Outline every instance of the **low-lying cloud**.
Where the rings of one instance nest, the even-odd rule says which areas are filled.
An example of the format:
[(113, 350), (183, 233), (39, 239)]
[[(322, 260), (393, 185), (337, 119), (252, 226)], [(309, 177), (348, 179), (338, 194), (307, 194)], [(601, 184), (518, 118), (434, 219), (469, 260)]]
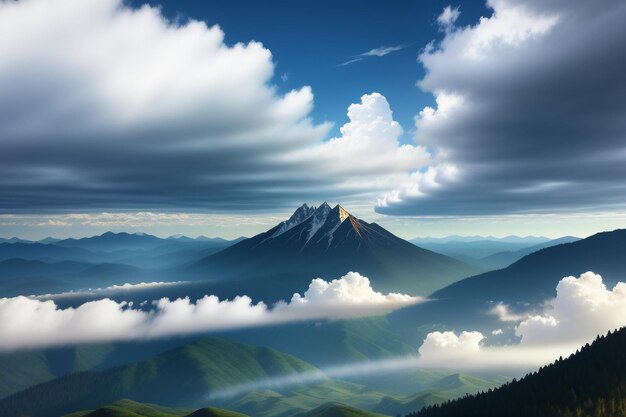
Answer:
[(41, 300), (90, 296), (99, 296), (131, 291), (169, 287), (182, 285), (188, 283), (188, 281), (173, 281), (169, 282), (160, 281), (156, 282), (143, 282), (135, 284), (127, 283), (120, 285), (114, 285), (102, 288), (90, 288), (82, 290), (70, 291), (59, 293), (54, 293), (30, 296), (30, 298)]
[(213, 295), (207, 295), (194, 302), (187, 298), (172, 300), (164, 298), (154, 301), (150, 309), (138, 308), (131, 303), (114, 301), (107, 298), (85, 303), (75, 308), (60, 309), (53, 300), (40, 300), (21, 296), (0, 299), (0, 349), (7, 350), (20, 348), (122, 340), (138, 340), (255, 326), (278, 324), (296, 321), (318, 319), (336, 319), (384, 314), (396, 309), (419, 302), (420, 298), (396, 293), (382, 294), (372, 289), (369, 279), (355, 272), (351, 272), (342, 277), (328, 282), (318, 278), (313, 280), (304, 295), (295, 294), (289, 302), (279, 302), (270, 308), (263, 301), (255, 304), (249, 296), (238, 296), (231, 300), (221, 300)]
[[(430, 332), (418, 350), (419, 354), (379, 360), (358, 362), (329, 367), (314, 371), (256, 380), (211, 393), (209, 399), (232, 397), (247, 392), (265, 389), (273, 389), (316, 382), (331, 378), (343, 378), (356, 375), (402, 372), (427, 368), (441, 368), (454, 370), (505, 371), (517, 372), (534, 369), (554, 361), (560, 356), (567, 356), (599, 334), (626, 325), (626, 284), (620, 282), (611, 291), (605, 287), (600, 276), (589, 271), (578, 278), (564, 277), (557, 286), (557, 297), (548, 304), (542, 315), (510, 316), (505, 306), (499, 311), (506, 313), (506, 321), (521, 321), (515, 332), (522, 338), (519, 344), (501, 346), (485, 344), (486, 336), (477, 331), (447, 332)], [(497, 337), (503, 334), (502, 328), (492, 331), (492, 336)]]
[(533, 368), (552, 362), (560, 356), (568, 356), (581, 346), (593, 340), (596, 336), (626, 325), (626, 283), (620, 282), (611, 290), (607, 289), (600, 275), (587, 271), (578, 278), (570, 276), (563, 278), (557, 286), (557, 297), (549, 302), (542, 314), (512, 317), (505, 308), (501, 308), (500, 315), (508, 321), (519, 321), (514, 333), (520, 338), (520, 344), (503, 346), (487, 346), (483, 342), (486, 338), (481, 332), (462, 332), (458, 335), (453, 332), (430, 332), (419, 349), (420, 357), (419, 361), (422, 366), (458, 369), (509, 368)]

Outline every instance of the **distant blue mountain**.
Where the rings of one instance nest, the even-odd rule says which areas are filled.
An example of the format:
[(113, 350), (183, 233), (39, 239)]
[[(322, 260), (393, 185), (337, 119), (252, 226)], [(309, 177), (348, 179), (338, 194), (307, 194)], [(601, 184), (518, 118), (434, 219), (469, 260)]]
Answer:
[(580, 240), (580, 238), (572, 236), (565, 236), (563, 237), (516, 250), (509, 250), (496, 253), (478, 260), (474, 263), (486, 269), (500, 269), (506, 267), (528, 255), (539, 250), (566, 243), (571, 243)]
[(126, 250), (147, 250), (163, 244), (164, 240), (152, 235), (140, 233), (127, 233), (123, 232), (119, 233), (107, 232), (101, 235), (78, 239), (71, 238), (58, 241), (54, 245), (63, 247), (87, 249), (93, 251), (101, 251), (108, 252)]
[(181, 280), (180, 276), (170, 274), (171, 270), (194, 262), (223, 249), (236, 242), (218, 238), (186, 239), (162, 239), (151, 235), (107, 232), (101, 235), (86, 238), (57, 240), (52, 238), (47, 238), (39, 242), (25, 242), (20, 239), (15, 238), (8, 242), (0, 243), (0, 296), (12, 296), (22, 294), (38, 294), (52, 292), (60, 292), (91, 287), (102, 287), (114, 284), (131, 283), (146, 280)]
[(579, 240), (577, 237), (567, 236), (556, 239), (551, 239), (543, 237), (528, 236), (524, 237), (508, 236), (503, 238), (472, 236), (449, 236), (444, 238), (417, 238), (410, 241), (415, 244), (422, 247), (480, 267), (486, 270), (501, 269), (529, 254), (538, 250), (563, 243), (567, 243)]

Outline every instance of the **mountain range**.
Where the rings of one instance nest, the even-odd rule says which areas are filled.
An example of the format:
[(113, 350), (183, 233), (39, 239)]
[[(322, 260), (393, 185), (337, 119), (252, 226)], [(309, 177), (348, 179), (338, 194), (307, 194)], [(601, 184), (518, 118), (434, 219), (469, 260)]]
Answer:
[(492, 270), (504, 268), (525, 256), (538, 250), (564, 243), (569, 243), (580, 239), (572, 236), (566, 236), (556, 239), (551, 239), (544, 237), (528, 236), (524, 237), (510, 236), (503, 238), (472, 236), (450, 236), (443, 238), (415, 238), (410, 242), (422, 247), (480, 267), (486, 270)]
[(241, 238), (231, 241), (218, 238), (201, 238), (173, 237), (165, 239), (146, 234), (114, 233), (108, 232), (101, 235), (78, 239), (56, 239), (48, 238), (38, 242), (34, 242), (12, 239), (8, 242), (0, 243), (0, 292), (6, 296), (25, 294), (38, 294), (106, 286), (116, 284), (135, 283), (147, 280), (167, 280), (182, 267), (223, 249), (243, 239)]

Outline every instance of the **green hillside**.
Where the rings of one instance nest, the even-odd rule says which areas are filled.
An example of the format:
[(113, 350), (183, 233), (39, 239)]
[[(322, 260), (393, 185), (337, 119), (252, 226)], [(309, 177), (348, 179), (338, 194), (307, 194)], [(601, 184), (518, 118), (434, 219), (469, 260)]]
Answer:
[(342, 381), (328, 380), (312, 384), (298, 385), (282, 390), (268, 390), (251, 392), (223, 403), (223, 407), (239, 411), (257, 417), (286, 417), (313, 409), (330, 401), (345, 403), (372, 410), (389, 393), (374, 391), (362, 385)]
[(31, 386), (54, 379), (65, 374), (89, 370), (101, 364), (114, 348), (109, 344), (90, 345), (61, 348), (47, 350), (11, 352), (0, 355), (0, 399)]
[(518, 381), (508, 383), (497, 389), (463, 398), (437, 406), (428, 407), (409, 416), (414, 417), (451, 417), (455, 416), (474, 417), (572, 417), (576, 416), (595, 417), (626, 417), (626, 327), (597, 339), (593, 344), (585, 346), (577, 353), (566, 359), (560, 359), (554, 363), (526, 376)]
[(493, 376), (486, 378), (481, 378), (465, 374), (452, 374), (444, 370), (418, 370), (410, 377), (403, 378), (397, 377), (392, 379), (387, 378), (374, 387), (387, 386), (391, 389), (399, 384), (404, 384), (406, 388), (418, 393), (402, 397), (390, 396), (384, 398), (371, 410), (390, 415), (404, 415), (427, 406), (439, 404), (449, 400), (497, 387), (508, 380), (508, 378), (499, 376)]
[(145, 404), (130, 400), (125, 399), (99, 408), (95, 410), (80, 411), (65, 415), (64, 417), (247, 417), (246, 415), (231, 411), (212, 407), (200, 409), (192, 412), (184, 409), (177, 409), (165, 407), (153, 404)]
[[(413, 352), (414, 348), (403, 341), (399, 335), (388, 330), (387, 318), (382, 316), (338, 321), (302, 323), (225, 332), (216, 336), (237, 342), (269, 346), (298, 357), (317, 366), (404, 355)], [(72, 373), (97, 369), (102, 370), (134, 362), (142, 361), (176, 347), (189, 343), (193, 339), (143, 341), (139, 343), (106, 343), (23, 351), (12, 353), (0, 353), (0, 399), (29, 387)]]
[(185, 417), (248, 417), (244, 414), (238, 413), (233, 411), (212, 407), (200, 409), (190, 414)]
[(95, 410), (88, 410), (71, 413), (63, 417), (180, 417), (189, 414), (189, 410), (180, 410), (161, 406), (153, 404), (145, 404), (126, 399), (116, 401), (116, 402), (99, 408)]
[(404, 415), (414, 410), (418, 410), (428, 406), (442, 403), (449, 399), (448, 397), (437, 394), (437, 393), (426, 392), (424, 393), (420, 393), (400, 399), (389, 396), (382, 399), (380, 403), (374, 408), (375, 411), (391, 415)]
[(239, 342), (271, 346), (281, 351), (287, 352), (319, 367), (358, 361), (388, 358), (410, 354), (415, 352), (415, 347), (406, 343), (403, 339), (401, 334), (390, 331), (386, 316), (379, 316), (344, 320), (306, 322), (259, 328), (253, 328), (222, 333), (220, 337)]
[(213, 338), (206, 338), (156, 356), (151, 359), (101, 372), (84, 372), (70, 375), (35, 386), (0, 401), (0, 415), (28, 415), (33, 417), (46, 416), (54, 417), (83, 409), (94, 409), (114, 402), (122, 398), (131, 398), (136, 401), (161, 403), (171, 406), (203, 406), (209, 394), (213, 391), (235, 385), (272, 376), (316, 370), (312, 366), (294, 357), (269, 348), (254, 347)]
[(343, 404), (334, 402), (330, 402), (322, 405), (310, 411), (296, 415), (299, 417), (383, 417), (382, 414), (373, 413), (353, 407)]
[[(129, 400), (121, 400), (112, 404), (101, 407), (95, 410), (89, 410), (68, 414), (62, 417), (247, 417), (247, 415), (229, 410), (212, 407), (204, 408), (191, 412), (187, 410), (169, 408), (152, 404), (145, 404)], [(340, 403), (334, 402), (329, 402), (309, 411), (298, 413), (296, 417), (386, 417), (380, 414), (373, 413)]]

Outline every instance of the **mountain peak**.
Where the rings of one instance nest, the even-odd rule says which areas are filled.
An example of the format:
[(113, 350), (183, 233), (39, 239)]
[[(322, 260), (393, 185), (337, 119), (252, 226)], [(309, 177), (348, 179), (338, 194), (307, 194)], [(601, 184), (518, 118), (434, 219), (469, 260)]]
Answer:
[(300, 224), (311, 216), (316, 211), (316, 207), (309, 207), (306, 203), (301, 206), (295, 210), (288, 220), (281, 222), (276, 230), (272, 236), (275, 237), (283, 233)]
[(338, 205), (334, 208), (338, 209), (340, 219), (343, 223), (343, 221), (351, 216), (351, 214), (341, 206), (339, 205)]
[(305, 223), (306, 241), (310, 240), (321, 229), (327, 230), (329, 238), (345, 219), (353, 218), (349, 212), (339, 205), (332, 208), (327, 202), (323, 202), (319, 207), (310, 206), (305, 203), (297, 209), (288, 220), (284, 221), (279, 224), (270, 238), (275, 238), (296, 227)]

